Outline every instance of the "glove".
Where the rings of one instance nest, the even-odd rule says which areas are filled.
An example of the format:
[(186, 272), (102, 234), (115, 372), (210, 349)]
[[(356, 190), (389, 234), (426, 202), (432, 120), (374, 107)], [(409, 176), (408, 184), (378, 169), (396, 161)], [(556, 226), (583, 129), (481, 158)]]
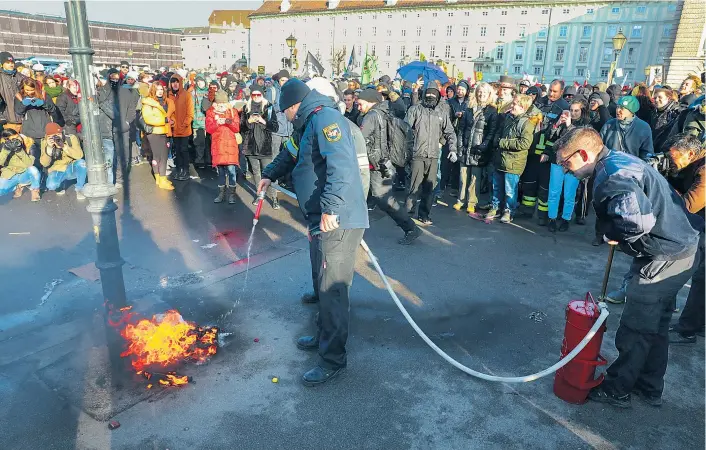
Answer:
[(33, 99), (32, 104), (33, 106), (37, 106), (38, 107), (43, 106), (45, 102), (41, 99), (37, 98), (35, 99)]
[(22, 103), (24, 106), (28, 106), (32, 103), (32, 99), (26, 97), (22, 99)]
[(458, 161), (458, 158), (457, 153), (452, 151), (453, 152), (450, 152), (447, 158), (451, 163), (454, 163)]
[(389, 159), (384, 159), (379, 165), (379, 170), (381, 174), (384, 179), (391, 178), (393, 175), (394, 171), (394, 167)]

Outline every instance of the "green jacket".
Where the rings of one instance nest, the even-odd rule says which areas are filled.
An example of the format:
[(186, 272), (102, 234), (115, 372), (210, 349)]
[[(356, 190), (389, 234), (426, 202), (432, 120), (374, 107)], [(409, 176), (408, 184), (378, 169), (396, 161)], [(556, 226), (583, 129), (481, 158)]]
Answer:
[[(203, 99), (208, 95), (208, 84), (202, 73), (196, 76), (193, 87), (190, 93), (194, 101), (194, 117), (192, 123), (192, 129), (205, 129), (205, 123), (206, 117), (204, 112), (201, 107)], [(199, 79), (203, 80), (206, 84), (205, 89), (199, 89), (197, 83)]]
[(519, 175), (523, 174), (527, 161), (528, 153), (533, 143), (535, 134), (542, 119), (542, 114), (534, 105), (524, 114), (517, 117), (507, 114), (504, 121), (502, 131), (499, 135), (498, 148), (495, 158), (495, 166), (498, 171)]
[(4, 149), (0, 151), (0, 173), (0, 178), (9, 179), (18, 174), (24, 173), (28, 168), (33, 166), (35, 158), (26, 152), (32, 147), (33, 139), (22, 135), (25, 145), (25, 151), (19, 151), (12, 154), (7, 150)]

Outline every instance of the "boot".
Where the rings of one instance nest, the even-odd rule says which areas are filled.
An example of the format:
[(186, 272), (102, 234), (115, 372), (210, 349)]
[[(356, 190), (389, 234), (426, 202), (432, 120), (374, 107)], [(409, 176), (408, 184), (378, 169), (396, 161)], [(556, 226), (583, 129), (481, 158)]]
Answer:
[(556, 219), (549, 219), (548, 230), (553, 233), (557, 231), (557, 223)]
[(538, 219), (538, 225), (541, 226), (546, 226), (548, 223), (548, 218), (543, 216), (539, 216)]
[(15, 191), (13, 197), (14, 198), (16, 199), (21, 197), (25, 186), (23, 185), (17, 185), (15, 189)]
[(160, 183), (160, 179), (162, 177), (158, 174), (153, 175), (155, 176), (155, 182), (158, 187)]
[(458, 201), (454, 204), (453, 208), (457, 211), (461, 211), (463, 209), (464, 203), (460, 201)]
[(466, 212), (469, 214), (474, 214), (476, 213), (476, 209), (475, 206), (469, 205), (467, 208)]
[(158, 188), (166, 190), (173, 190), (175, 189), (171, 181), (166, 177), (159, 176)]
[(228, 189), (228, 199), (227, 197), (228, 204), (235, 204), (236, 202), (236, 186), (230, 186)]
[(40, 201), (40, 190), (38, 189), (31, 189), (31, 200), (32, 202), (36, 202)]
[(223, 202), (225, 197), (226, 191), (226, 186), (219, 186), (219, 192), (218, 196), (214, 199), (214, 203), (219, 203)]
[(562, 219), (560, 219), (559, 222), (558, 231), (563, 232), (565, 232), (569, 230), (570, 225), (569, 221)]

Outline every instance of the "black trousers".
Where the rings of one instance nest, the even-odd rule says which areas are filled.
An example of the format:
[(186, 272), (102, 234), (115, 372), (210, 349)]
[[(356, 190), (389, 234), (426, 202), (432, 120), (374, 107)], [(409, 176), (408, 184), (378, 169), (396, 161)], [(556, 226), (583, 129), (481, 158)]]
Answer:
[(414, 215), (417, 198), (421, 198), (418, 213), (418, 217), (423, 218), (429, 218), (433, 200), (433, 191), (436, 183), (438, 162), (438, 158), (419, 158), (411, 161), (411, 176), (409, 192), (406, 201), (406, 208), (410, 215)]
[(328, 369), (337, 369), (347, 366), (346, 342), (348, 337), (350, 304), (349, 295), (355, 268), (356, 254), (364, 233), (364, 229), (338, 229), (333, 231), (310, 236), (310, 255), (312, 267), (312, 275), (315, 292), (319, 299), (318, 331), (319, 345), (319, 366)]
[(704, 233), (701, 233), (699, 243), (699, 251), (695, 265), (696, 269), (692, 276), (691, 286), (685, 306), (680, 316), (678, 324), (679, 331), (689, 334), (700, 331), (704, 328), (706, 311), (705, 310), (706, 297), (705, 286), (705, 258)]
[(416, 227), (415, 223), (410, 217), (407, 211), (402, 208), (395, 198), (392, 191), (394, 177), (390, 178), (384, 179), (379, 171), (370, 171), (370, 194), (371, 198), (380, 209), (390, 216), (401, 229), (406, 232), (413, 231)]
[(520, 184), (520, 189), (522, 193), (522, 197), (520, 205), (520, 213), (530, 215), (534, 214), (535, 205), (537, 205), (538, 217), (548, 217), (548, 192), (549, 186), (551, 165), (549, 161), (544, 163), (540, 162), (541, 155), (534, 153), (534, 150), (530, 150), (526, 167), (521, 177)]
[(113, 132), (113, 140), (115, 151), (115, 162), (114, 167), (116, 183), (125, 184), (125, 179), (129, 174), (131, 155), (131, 146), (130, 131), (121, 132), (114, 129)]
[(444, 191), (449, 186), (453, 189), (459, 190), (459, 182), (460, 162), (453, 163), (447, 158), (450, 152), (447, 144), (442, 148), (441, 171), (441, 178), (439, 181), (439, 187), (440, 191)]
[(671, 261), (659, 261), (635, 258), (630, 269), (633, 276), (627, 287), (627, 300), (615, 338), (615, 345), (619, 352), (618, 357), (607, 370), (604, 386), (607, 391), (615, 395), (622, 396), (628, 394), (636, 387), (652, 395), (661, 395), (664, 387), (663, 381), (668, 361), (669, 329), (673, 308), (673, 299), (689, 278), (695, 261), (695, 255), (681, 260)]
[(188, 170), (190, 165), (189, 148), (189, 137), (173, 137), (173, 152), (175, 161), (175, 165), (178, 170)]
[(195, 129), (193, 132), (194, 156), (194, 164), (202, 165), (211, 160), (210, 155), (210, 151), (206, 152), (206, 133), (204, 129)]

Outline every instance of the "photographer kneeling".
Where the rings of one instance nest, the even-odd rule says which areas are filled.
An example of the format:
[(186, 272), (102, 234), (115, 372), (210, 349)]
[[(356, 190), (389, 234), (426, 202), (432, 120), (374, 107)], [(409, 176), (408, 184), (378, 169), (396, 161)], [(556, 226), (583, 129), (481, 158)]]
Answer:
[(85, 183), (87, 170), (82, 149), (76, 136), (72, 135), (66, 136), (59, 125), (53, 122), (46, 125), (45, 130), (45, 136), (41, 142), (41, 153), (40, 162), (48, 171), (46, 182), (46, 190), (54, 190), (59, 195), (65, 194), (63, 183), (67, 180), (76, 180), (76, 200), (84, 200), (85, 196), (82, 191)]
[(12, 129), (5, 129), (0, 136), (0, 196), (4, 195), (10, 192), (14, 189), (15, 192), (13, 198), (20, 198), (25, 186), (29, 185), (31, 192), (31, 201), (36, 202), (40, 200), (40, 174), (38, 169), (34, 165), (35, 158), (30, 154), (30, 150), (34, 144), (32, 139), (18, 133)]

